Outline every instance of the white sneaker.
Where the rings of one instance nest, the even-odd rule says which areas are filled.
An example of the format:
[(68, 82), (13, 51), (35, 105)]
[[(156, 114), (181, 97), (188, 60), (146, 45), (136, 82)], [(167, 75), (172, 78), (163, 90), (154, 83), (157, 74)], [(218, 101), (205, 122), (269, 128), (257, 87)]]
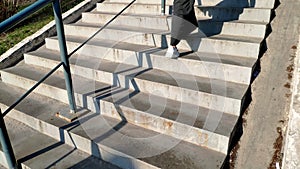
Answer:
[(180, 53), (179, 53), (177, 48), (172, 46), (169, 46), (169, 47), (166, 53), (166, 57), (168, 57), (172, 59), (175, 59), (179, 57)]

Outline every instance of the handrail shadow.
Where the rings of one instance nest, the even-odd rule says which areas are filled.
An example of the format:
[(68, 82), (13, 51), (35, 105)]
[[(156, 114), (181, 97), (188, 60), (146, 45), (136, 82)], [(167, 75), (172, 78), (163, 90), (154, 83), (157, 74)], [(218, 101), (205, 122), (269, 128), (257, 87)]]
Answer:
[[(231, 0), (224, 0), (220, 2), (214, 6), (200, 6), (202, 5), (202, 1), (201, 0), (197, 0), (199, 6), (195, 9), (201, 11), (204, 15), (210, 17), (209, 19), (202, 20), (198, 20), (198, 31), (194, 32), (193, 32), (185, 39), (192, 50), (193, 51), (198, 51), (196, 50), (200, 47), (201, 39), (204, 37), (208, 37), (220, 34), (221, 33), (224, 26), (224, 22), (233, 21), (238, 20), (240, 16), (244, 11), (244, 8), (253, 7), (255, 6), (256, 0), (250, 0), (250, 2), (247, 0), (239, 0), (239, 3), (238, 1), (240, 7), (231, 7), (235, 3)], [(199, 37), (195, 36), (197, 33)], [(227, 7), (231, 8), (225, 8)], [(196, 13), (198, 12), (197, 10)]]

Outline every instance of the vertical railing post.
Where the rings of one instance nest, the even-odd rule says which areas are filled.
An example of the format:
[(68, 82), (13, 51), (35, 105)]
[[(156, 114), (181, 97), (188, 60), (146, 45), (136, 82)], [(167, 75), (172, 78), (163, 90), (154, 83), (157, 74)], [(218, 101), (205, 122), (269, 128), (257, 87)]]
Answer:
[(62, 15), (61, 8), (59, 0), (54, 0), (53, 3), (53, 8), (56, 24), (57, 34), (59, 42), (60, 52), (61, 56), (61, 60), (63, 63), (65, 80), (66, 84), (66, 88), (68, 93), (69, 104), (71, 112), (75, 113), (76, 111), (76, 105), (74, 97), (74, 93), (72, 83), (71, 73), (69, 63), (67, 50), (65, 36), (63, 24), (62, 19)]
[(164, 15), (165, 15), (165, 8), (166, 4), (165, 0), (161, 0), (161, 14)]
[(16, 161), (12, 147), (7, 131), (4, 121), (2, 111), (1, 113), (1, 108), (0, 111), (0, 141), (2, 148), (3, 152), (4, 152), (9, 169), (13, 169), (16, 168)]

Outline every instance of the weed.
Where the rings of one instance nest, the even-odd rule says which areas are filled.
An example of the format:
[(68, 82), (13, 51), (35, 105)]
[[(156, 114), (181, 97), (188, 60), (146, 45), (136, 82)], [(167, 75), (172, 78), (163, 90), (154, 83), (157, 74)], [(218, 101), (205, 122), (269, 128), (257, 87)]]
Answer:
[[(52, 8), (53, 7), (49, 4), (48, 6), (42, 9), (25, 20), (20, 23), (15, 27), (4, 33), (0, 34), (0, 55), (7, 51), (10, 48), (21, 41), (28, 36), (32, 35), (34, 33), (48, 23), (54, 19)], [(10, 0), (2, 0), (4, 1), (0, 1), (0, 12), (2, 13), (8, 13), (4, 15), (0, 15), (4, 18), (0, 18), (0, 21), (5, 19), (11, 16), (17, 12), (25, 8), (35, 1), (31, 0), (15, 1), (14, 2)], [(71, 0), (69, 1), (62, 1), (61, 3), (62, 11), (64, 12), (70, 9), (79, 3), (83, 1), (84, 0)], [(7, 12), (9, 7), (11, 10)]]

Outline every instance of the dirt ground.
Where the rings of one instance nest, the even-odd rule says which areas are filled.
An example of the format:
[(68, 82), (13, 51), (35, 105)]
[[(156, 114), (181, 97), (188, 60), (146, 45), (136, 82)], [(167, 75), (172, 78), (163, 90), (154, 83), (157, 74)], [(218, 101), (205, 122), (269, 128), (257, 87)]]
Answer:
[(252, 101), (250, 105), (243, 116), (243, 135), (231, 154), (231, 159), (232, 161), (231, 168), (242, 169), (271, 169), (276, 168), (276, 162), (281, 166), (282, 155), (282, 148), (284, 143), (286, 128), (288, 121), (288, 115), (290, 107), (291, 95), (291, 81), (293, 77), (295, 51), (296, 53), (300, 24), (300, 0), (281, 0), (274, 12), (275, 16), (271, 23), (271, 33), (266, 40), (267, 50), (260, 60), (261, 70), (258, 76), (254, 81), (251, 87)]

